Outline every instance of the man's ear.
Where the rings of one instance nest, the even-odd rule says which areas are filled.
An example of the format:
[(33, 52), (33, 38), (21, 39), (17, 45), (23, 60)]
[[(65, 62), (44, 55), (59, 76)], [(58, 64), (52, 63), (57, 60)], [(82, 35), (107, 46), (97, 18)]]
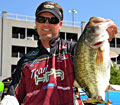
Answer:
[(60, 24), (60, 30), (63, 24), (63, 21), (60, 21), (59, 26)]
[(35, 25), (37, 21), (35, 18)]

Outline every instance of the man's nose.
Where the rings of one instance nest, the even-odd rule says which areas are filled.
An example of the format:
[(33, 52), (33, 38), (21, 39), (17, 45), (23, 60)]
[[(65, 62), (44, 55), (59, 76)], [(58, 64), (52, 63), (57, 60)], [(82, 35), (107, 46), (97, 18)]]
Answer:
[(45, 22), (45, 24), (49, 24), (48, 18)]

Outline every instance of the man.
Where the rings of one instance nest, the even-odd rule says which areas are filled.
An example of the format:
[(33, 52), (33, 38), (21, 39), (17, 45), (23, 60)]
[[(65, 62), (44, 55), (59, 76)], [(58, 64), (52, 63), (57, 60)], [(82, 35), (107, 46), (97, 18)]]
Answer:
[[(52, 2), (43, 2), (37, 9), (35, 14), (36, 16), (35, 22), (37, 31), (39, 36), (38, 47), (21, 58), (17, 65), (17, 67), (15, 73), (13, 77), (13, 80), (8, 91), (9, 101), (11, 96), (12, 97), (16, 97), (16, 98), (20, 105), (22, 103), (24, 103), (24, 105), (82, 105), (82, 103), (79, 96), (75, 94), (76, 90), (73, 87), (73, 83), (75, 78), (73, 69), (74, 67), (73, 62), (73, 58), (76, 45), (76, 43), (63, 40), (59, 38), (59, 33), (61, 26), (62, 28), (63, 15), (63, 11), (61, 7), (56, 3)], [(15, 105), (19, 104), (16, 101)], [(5, 102), (4, 100), (5, 98), (2, 100)]]

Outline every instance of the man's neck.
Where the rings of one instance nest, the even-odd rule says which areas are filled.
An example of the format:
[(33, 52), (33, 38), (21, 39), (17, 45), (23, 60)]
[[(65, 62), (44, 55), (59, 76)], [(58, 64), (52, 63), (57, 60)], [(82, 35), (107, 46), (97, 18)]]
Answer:
[(50, 48), (49, 41), (45, 41), (41, 40), (42, 45), (46, 48)]

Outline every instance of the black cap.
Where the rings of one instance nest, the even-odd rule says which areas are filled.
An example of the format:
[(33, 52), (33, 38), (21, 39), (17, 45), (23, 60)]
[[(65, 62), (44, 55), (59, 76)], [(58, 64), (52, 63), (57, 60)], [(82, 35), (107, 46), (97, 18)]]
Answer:
[(61, 18), (61, 13), (58, 8), (54, 5), (50, 4), (41, 4), (43, 5), (39, 5), (37, 9), (35, 14), (37, 18), (40, 14), (40, 13), (47, 12), (49, 12), (56, 16), (59, 20), (60, 22)]

